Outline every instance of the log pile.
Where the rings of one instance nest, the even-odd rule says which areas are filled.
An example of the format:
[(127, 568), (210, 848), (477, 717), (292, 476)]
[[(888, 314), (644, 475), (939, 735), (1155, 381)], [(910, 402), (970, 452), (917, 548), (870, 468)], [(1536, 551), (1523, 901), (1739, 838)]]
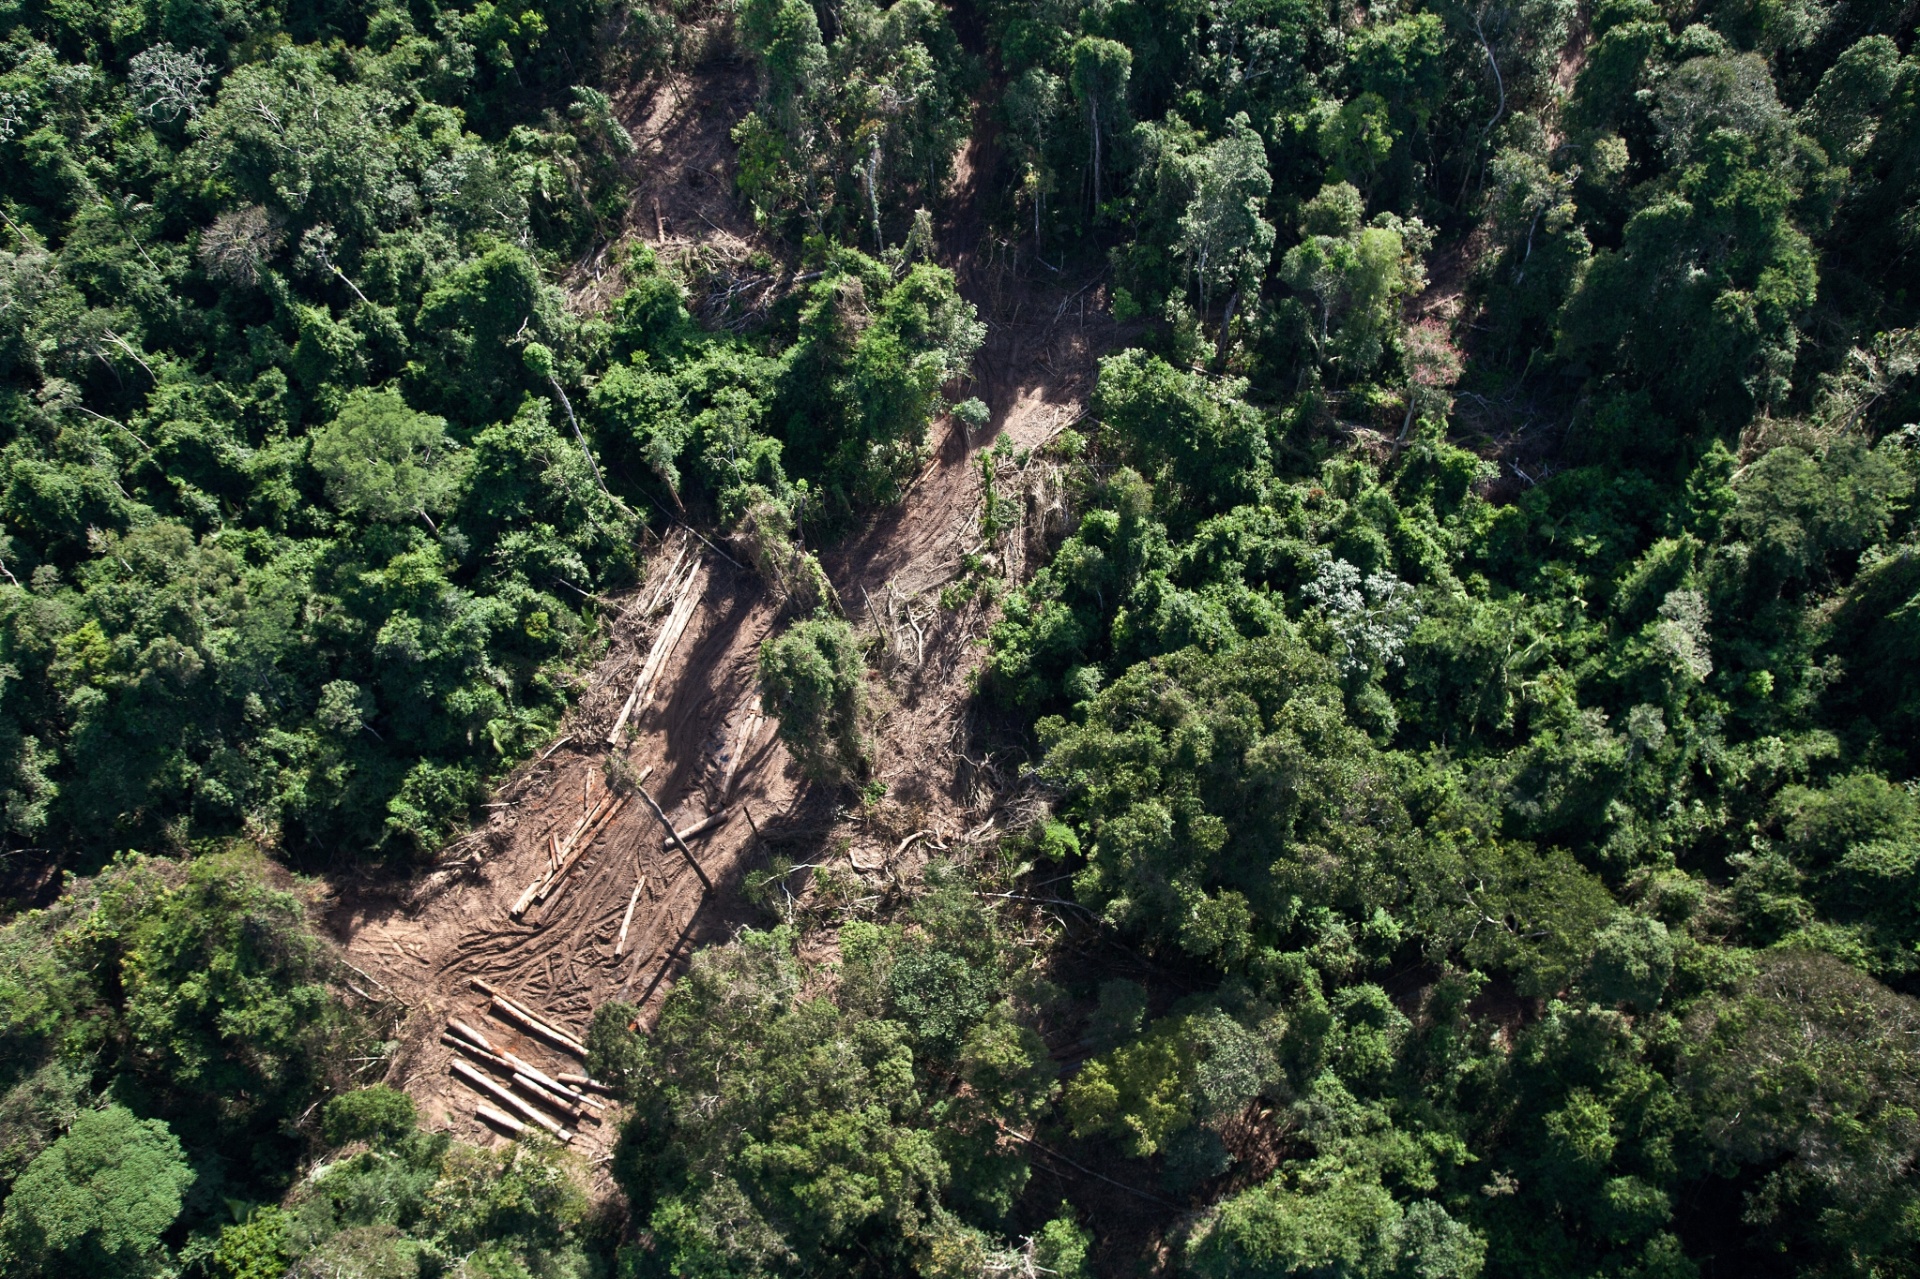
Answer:
[(464, 1060), (456, 1058), (450, 1064), (451, 1073), (472, 1088), (493, 1100), (518, 1117), (521, 1121), (539, 1126), (563, 1143), (572, 1141), (572, 1132)]
[(670, 658), (699, 603), (702, 593), (699, 588), (704, 566), (697, 556), (678, 589), (673, 608), (655, 640), (629, 695), (606, 737), (608, 746), (618, 747), (629, 720), (647, 710), (656, 679)]
[[(475, 1116), (516, 1137), (535, 1126), (564, 1143), (572, 1142), (574, 1129), (584, 1122), (599, 1124), (607, 1103), (594, 1094), (611, 1095), (611, 1087), (581, 1074), (549, 1075), (459, 1017), (449, 1017), (440, 1042), (458, 1053), (449, 1064), (450, 1074), (486, 1099), (475, 1106)], [(584, 1058), (585, 1050), (573, 1037), (477, 978), (472, 985), (492, 1000), (491, 1013), (544, 1040)]]
[(508, 1074), (525, 1076), (560, 1107), (579, 1112), (583, 1106), (597, 1111), (605, 1108), (603, 1103), (585, 1095), (577, 1086), (565, 1083), (533, 1066), (502, 1045), (497, 1045), (469, 1024), (457, 1018), (449, 1018), (447, 1031), (442, 1035), (442, 1043), (466, 1052)]

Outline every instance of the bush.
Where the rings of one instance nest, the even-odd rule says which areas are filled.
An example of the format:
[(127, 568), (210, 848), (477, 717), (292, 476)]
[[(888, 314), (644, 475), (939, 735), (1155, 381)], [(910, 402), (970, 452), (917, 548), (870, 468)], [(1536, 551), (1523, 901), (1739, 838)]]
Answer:
[(868, 711), (864, 664), (853, 629), (843, 619), (821, 616), (799, 623), (761, 646), (759, 661), (759, 677), (763, 709), (779, 718), (781, 738), (805, 774), (816, 781), (843, 782), (866, 775), (868, 765), (865, 726)]
[(322, 1132), (328, 1144), (336, 1147), (360, 1140), (377, 1146), (395, 1143), (414, 1130), (416, 1115), (413, 1099), (405, 1093), (382, 1085), (376, 1085), (337, 1097), (328, 1103), (323, 1113)]

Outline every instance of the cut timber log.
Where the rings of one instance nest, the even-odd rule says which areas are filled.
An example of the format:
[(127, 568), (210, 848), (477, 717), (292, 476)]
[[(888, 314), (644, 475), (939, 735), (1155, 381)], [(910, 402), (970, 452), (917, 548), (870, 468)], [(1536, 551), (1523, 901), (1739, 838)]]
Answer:
[(517, 919), (532, 905), (535, 897), (548, 880), (551, 871), (533, 880), (511, 906), (509, 912), (510, 918)]
[[(509, 916), (517, 920), (535, 903), (544, 901), (570, 869), (573, 863), (592, 843), (625, 803), (625, 797), (619, 797), (603, 812), (598, 804), (587, 816), (592, 817), (594, 812), (601, 812), (600, 820), (583, 837), (579, 825), (564, 844), (550, 843), (548, 868), (525, 889), (510, 909)], [(649, 764), (638, 776), (642, 783), (654, 769)]]
[(585, 1047), (571, 1036), (547, 1023), (518, 1005), (496, 995), (493, 1001), (493, 1011), (508, 1021), (514, 1023), (550, 1044), (584, 1060), (587, 1055)]
[(639, 897), (646, 883), (645, 875), (641, 875), (637, 880), (624, 915), (614, 953), (616, 958), (623, 955), (626, 947), (630, 925)]
[(613, 1095), (614, 1090), (611, 1086), (582, 1074), (564, 1073), (558, 1076), (560, 1081), (581, 1088), (590, 1089), (609, 1096)]
[(670, 621), (670, 626), (662, 632), (665, 640), (654, 668), (640, 686), (639, 697), (635, 707), (635, 715), (644, 712), (650, 699), (652, 688), (672, 656), (703, 596), (705, 583), (697, 565), (695, 574), (690, 575), (688, 587)]
[(526, 1125), (496, 1108), (481, 1102), (474, 1107), (476, 1117), (505, 1130), (516, 1138), (524, 1134), (526, 1130)]
[(563, 1115), (577, 1126), (586, 1115), (584, 1109), (578, 1104), (566, 1098), (564, 1094), (556, 1093), (523, 1073), (515, 1071), (512, 1076), (513, 1083), (536, 1100)]
[(713, 885), (711, 880), (658, 804), (644, 788), (639, 788), (637, 792), (645, 802), (665, 831), (669, 840), (678, 848), (694, 871), (708, 894), (713, 893)]
[(547, 1022), (521, 1005), (501, 994), (493, 986), (478, 978), (470, 978), (471, 983), (476, 990), (489, 996), (492, 1001), (492, 1012), (508, 1023), (518, 1026), (551, 1044), (583, 1059), (587, 1056), (585, 1046), (571, 1035)]
[(674, 607), (655, 642), (628, 698), (607, 735), (608, 746), (619, 746), (622, 732), (631, 718), (645, 710), (654, 680), (670, 657), (699, 602), (701, 594), (699, 587), (703, 567), (697, 558), (682, 587)]
[(451, 1072), (472, 1087), (505, 1106), (525, 1121), (536, 1124), (545, 1129), (563, 1143), (572, 1141), (572, 1134), (555, 1120), (537, 1110), (509, 1090), (461, 1059), (455, 1059), (450, 1066)]
[[(602, 805), (608, 800), (604, 795), (601, 800), (586, 809), (564, 839), (560, 839), (551, 845), (557, 856), (563, 857), (579, 834), (598, 813)], [(585, 801), (583, 796), (583, 806)]]
[(522, 1016), (542, 1025), (574, 1044), (580, 1043), (577, 1039), (532, 1011), (529, 1006), (514, 999), (480, 977), (470, 977), (470, 985), (477, 992), (485, 995), (512, 1008)]
[(563, 862), (579, 838), (581, 834), (609, 802), (609, 796), (602, 796), (578, 821), (566, 838), (553, 848), (555, 862)]
[[(710, 815), (688, 828), (676, 832), (677, 838), (683, 842), (708, 833), (720, 827), (731, 817), (733, 810), (729, 808), (724, 808)], [(670, 847), (673, 841), (663, 838), (662, 849)]]
[(449, 1018), (449, 1032), (467, 1040), (484, 1051), (497, 1054), (499, 1050), (485, 1035), (476, 1028), (458, 1018)]

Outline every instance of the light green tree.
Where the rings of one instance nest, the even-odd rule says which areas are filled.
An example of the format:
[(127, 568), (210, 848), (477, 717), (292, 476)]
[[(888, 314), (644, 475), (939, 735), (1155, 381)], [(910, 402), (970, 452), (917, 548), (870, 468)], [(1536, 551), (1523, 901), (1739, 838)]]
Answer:
[(864, 666), (855, 634), (845, 620), (822, 616), (802, 622), (762, 645), (759, 658), (759, 679), (763, 708), (779, 718), (781, 738), (807, 775), (822, 780), (844, 780), (867, 771), (867, 746), (864, 738), (867, 703)]
[(1400, 302), (1425, 286), (1423, 257), (1433, 234), (1417, 219), (1403, 220), (1387, 212), (1362, 225), (1364, 207), (1357, 191), (1347, 183), (1328, 184), (1303, 210), (1302, 241), (1286, 253), (1279, 274), (1288, 287), (1311, 302), (1315, 320), (1313, 342), (1321, 360), (1334, 366), (1342, 380), (1364, 376), (1376, 366), (1401, 327)]
[(459, 457), (442, 418), (413, 411), (396, 391), (361, 390), (350, 394), (333, 421), (313, 434), (311, 460), (325, 480), (329, 499), (345, 515), (387, 522), (418, 518), (437, 531), (434, 514), (443, 513), (457, 500), (462, 474)]
[(1261, 214), (1272, 187), (1263, 141), (1242, 112), (1229, 122), (1228, 132), (1194, 156), (1195, 192), (1180, 222), (1177, 246), (1198, 282), (1204, 311), (1216, 289), (1227, 289), (1228, 298), (1220, 329), (1220, 349), (1224, 351), (1234, 310), (1243, 292), (1259, 285), (1275, 242), (1275, 228)]

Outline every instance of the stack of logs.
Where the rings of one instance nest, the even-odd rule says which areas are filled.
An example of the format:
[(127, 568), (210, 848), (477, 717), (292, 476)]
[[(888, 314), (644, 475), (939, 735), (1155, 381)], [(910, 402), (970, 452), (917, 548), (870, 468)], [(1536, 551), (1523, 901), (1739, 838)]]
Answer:
[[(653, 644), (630, 693), (606, 737), (608, 746), (620, 747), (622, 734), (630, 720), (644, 713), (649, 704), (654, 684), (672, 655), (700, 601), (701, 591), (696, 588), (704, 568), (697, 554), (685, 577), (679, 581), (673, 607)], [(680, 561), (676, 560), (644, 612), (651, 613), (672, 584)]]
[[(575, 1135), (555, 1114), (576, 1127), (583, 1121), (598, 1123), (606, 1103), (589, 1094), (611, 1095), (611, 1088), (582, 1074), (548, 1075), (458, 1017), (450, 1018), (440, 1041), (507, 1079), (504, 1083), (479, 1069), (465, 1058), (455, 1057), (450, 1066), (451, 1074), (499, 1106), (478, 1103), (476, 1116), (518, 1137), (530, 1125), (540, 1128), (565, 1144)], [(491, 999), (491, 1015), (561, 1050), (584, 1060), (587, 1050), (577, 1039), (476, 977), (472, 982), (475, 989)]]

